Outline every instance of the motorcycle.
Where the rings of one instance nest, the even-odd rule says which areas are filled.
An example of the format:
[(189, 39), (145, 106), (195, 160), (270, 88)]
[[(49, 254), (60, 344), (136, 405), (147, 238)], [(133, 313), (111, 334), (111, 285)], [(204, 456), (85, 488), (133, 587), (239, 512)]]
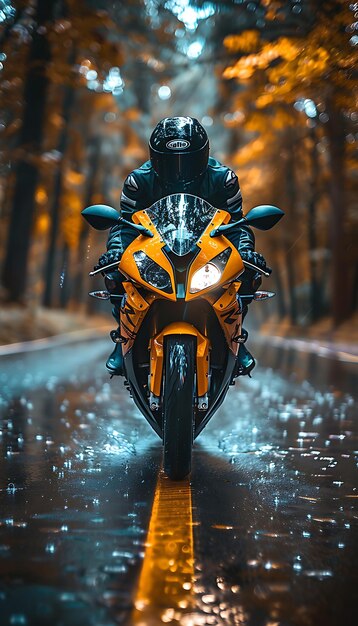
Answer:
[(155, 202), (151, 207), (133, 214), (133, 222), (125, 221), (115, 209), (105, 205), (94, 205), (83, 210), (82, 215), (94, 229), (103, 230), (122, 223), (136, 231), (137, 236), (124, 252), (120, 261), (95, 270), (90, 275), (116, 268), (124, 277), (124, 295), (111, 294), (106, 291), (90, 292), (93, 297), (120, 301), (120, 331), (112, 331), (112, 339), (122, 344), (126, 382), (135, 403), (154, 430), (162, 440), (164, 449), (164, 472), (173, 480), (181, 480), (191, 472), (192, 444), (222, 403), (235, 376), (239, 344), (246, 339), (242, 333), (242, 312), (244, 299), (262, 300), (275, 294), (262, 291), (240, 297), (240, 276), (250, 263), (243, 261), (238, 251), (226, 236), (241, 226), (251, 226), (263, 230), (272, 228), (284, 214), (281, 210), (272, 206), (257, 206), (238, 222), (230, 223), (231, 215), (224, 210), (216, 209), (203, 199), (189, 194), (172, 194)]

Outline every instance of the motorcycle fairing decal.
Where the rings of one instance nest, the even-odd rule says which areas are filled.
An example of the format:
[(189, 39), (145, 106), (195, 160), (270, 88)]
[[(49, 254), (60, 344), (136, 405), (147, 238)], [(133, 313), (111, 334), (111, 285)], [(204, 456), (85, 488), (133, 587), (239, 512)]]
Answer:
[[(152, 232), (153, 236), (152, 238), (140, 235), (127, 247), (122, 256), (118, 269), (126, 276), (130, 277), (137, 283), (145, 287), (152, 292), (160, 295), (170, 300), (176, 301), (176, 290), (174, 273), (172, 265), (167, 257), (162, 250), (166, 245), (162, 240), (160, 235), (151, 221), (145, 210), (134, 213), (132, 217), (133, 222), (139, 224), (139, 223)], [(172, 293), (168, 293), (157, 288), (144, 280), (140, 273), (133, 255), (137, 252), (143, 252), (165, 270), (169, 275), (172, 287)]]
[(242, 308), (237, 298), (237, 294), (241, 284), (239, 281), (234, 281), (217, 301), (212, 303), (213, 308), (217, 316), (219, 322), (223, 330), (226, 340), (231, 351), (237, 356), (239, 345), (234, 339), (241, 334), (242, 316)]
[(127, 336), (126, 339), (125, 344), (128, 340), (129, 339), (134, 340), (136, 336), (136, 333), (134, 332), (125, 325), (123, 321), (121, 323), (122, 327), (125, 331)]
[(224, 285), (232, 280), (240, 274), (245, 269), (240, 255), (234, 245), (224, 236), (210, 237), (211, 231), (230, 221), (231, 217), (228, 212), (221, 210), (217, 210), (214, 216), (197, 243), (200, 250), (189, 267), (186, 289), (186, 295), (185, 300), (189, 301), (196, 298), (201, 297), (213, 290), (213, 285), (194, 293), (190, 293), (190, 287), (194, 274), (217, 256), (229, 248), (231, 248), (231, 253), (220, 277), (219, 281), (215, 284), (215, 288)]
[[(131, 315), (134, 315), (135, 318), (135, 311), (131, 305), (129, 303), (127, 298), (123, 298), (123, 305), (121, 309), (122, 316), (126, 318), (128, 324), (134, 328), (135, 325), (131, 318)], [(124, 320), (122, 318), (122, 324), (124, 324)]]
[[(231, 325), (237, 322), (237, 318), (240, 313), (242, 313), (242, 308), (241, 301), (236, 296), (235, 303), (232, 309), (229, 310), (222, 313), (221, 316), (225, 324)], [(241, 284), (241, 283), (236, 283), (234, 287), (236, 294)], [(227, 291), (231, 293), (227, 294), (232, 298), (232, 293), (230, 287)]]
[(197, 394), (199, 397), (203, 396), (208, 392), (209, 374), (209, 355), (210, 343), (207, 337), (203, 335), (192, 325), (185, 322), (176, 322), (169, 325), (150, 341), (150, 390), (153, 395), (160, 397), (162, 385), (163, 370), (164, 352), (163, 348), (165, 336), (172, 335), (191, 335), (197, 337), (196, 369), (197, 379)]
[(128, 281), (122, 283), (126, 293), (125, 297), (123, 300), (123, 304), (120, 310), (120, 328), (121, 336), (124, 340), (122, 345), (123, 355), (125, 355), (132, 347), (139, 328), (150, 306), (151, 302), (155, 299), (155, 295), (148, 294), (149, 302), (140, 295), (134, 284)]
[(221, 316), (222, 319), (225, 324), (231, 325), (237, 322), (237, 317), (240, 312), (241, 314), (241, 309), (239, 306), (235, 306), (228, 312), (222, 313)]

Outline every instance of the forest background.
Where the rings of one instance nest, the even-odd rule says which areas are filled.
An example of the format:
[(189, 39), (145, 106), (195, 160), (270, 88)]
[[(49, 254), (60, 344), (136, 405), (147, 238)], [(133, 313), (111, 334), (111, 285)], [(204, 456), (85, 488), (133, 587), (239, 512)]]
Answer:
[(251, 307), (250, 318), (265, 331), (286, 334), (332, 333), (341, 328), (353, 339), (357, 305), (358, 268), (357, 241), (358, 228), (356, 159), (358, 140), (357, 84), (358, 4), (339, 0), (231, 0), (211, 1), (171, 0), (0, 0), (0, 282), (1, 324), (0, 343), (45, 334), (46, 311), (53, 312), (50, 332), (66, 318), (81, 325), (95, 313), (109, 314), (109, 306), (88, 298), (88, 291), (102, 286), (101, 279), (89, 279), (88, 273), (105, 247), (106, 235), (89, 229), (79, 213), (86, 206), (98, 202), (118, 207), (122, 184), (127, 174), (148, 158), (147, 142), (152, 129), (163, 116), (190, 115), (199, 119), (209, 134), (212, 155), (238, 172), (246, 212), (255, 204), (272, 203), (283, 209), (287, 216), (269, 233), (257, 233), (257, 249), (264, 254), (274, 274), (263, 286), (277, 292), (275, 300)]

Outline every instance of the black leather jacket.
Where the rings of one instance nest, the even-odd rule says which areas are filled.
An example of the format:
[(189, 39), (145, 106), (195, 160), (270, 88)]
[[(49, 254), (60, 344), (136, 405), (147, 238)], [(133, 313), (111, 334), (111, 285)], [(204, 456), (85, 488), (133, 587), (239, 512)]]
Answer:
[[(207, 170), (202, 177), (188, 184), (176, 183), (170, 186), (162, 186), (161, 182), (148, 161), (128, 175), (124, 183), (120, 205), (122, 217), (130, 221), (134, 212), (150, 207), (156, 201), (170, 194), (177, 193), (189, 193), (199, 196), (216, 208), (228, 211), (231, 215), (234, 222), (242, 217), (242, 198), (238, 178), (234, 172), (213, 158), (209, 158)], [(110, 231), (107, 243), (107, 250), (118, 250), (121, 254), (126, 249), (136, 236), (135, 232), (126, 226), (119, 225), (113, 227)], [(255, 240), (252, 230), (247, 227), (242, 227), (228, 237), (238, 250), (254, 250)]]

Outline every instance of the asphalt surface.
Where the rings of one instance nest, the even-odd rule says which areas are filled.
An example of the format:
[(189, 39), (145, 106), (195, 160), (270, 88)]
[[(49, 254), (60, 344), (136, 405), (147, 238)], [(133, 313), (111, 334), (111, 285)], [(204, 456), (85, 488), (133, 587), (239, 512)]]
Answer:
[[(120, 380), (109, 381), (103, 366), (110, 344), (102, 339), (95, 342), (78, 343), (0, 357), (0, 626), (113, 626), (117, 624), (151, 624), (275, 626), (348, 626), (358, 624), (357, 595), (358, 584), (357, 555), (358, 536), (357, 487), (357, 365), (344, 358), (259, 342), (254, 350), (259, 362), (252, 379), (240, 380), (195, 444), (192, 476), (185, 485), (169, 485), (161, 475), (161, 443), (132, 403)], [(149, 547), (158, 538), (172, 537), (162, 550), (172, 552), (169, 562), (172, 579), (164, 584), (160, 598), (146, 581), (168, 566)], [(193, 581), (182, 583), (175, 536), (190, 528), (181, 550), (193, 551), (193, 561), (183, 573)], [(149, 596), (150, 612), (144, 612), (139, 593)], [(174, 584), (183, 588), (187, 596), (179, 597)]]

